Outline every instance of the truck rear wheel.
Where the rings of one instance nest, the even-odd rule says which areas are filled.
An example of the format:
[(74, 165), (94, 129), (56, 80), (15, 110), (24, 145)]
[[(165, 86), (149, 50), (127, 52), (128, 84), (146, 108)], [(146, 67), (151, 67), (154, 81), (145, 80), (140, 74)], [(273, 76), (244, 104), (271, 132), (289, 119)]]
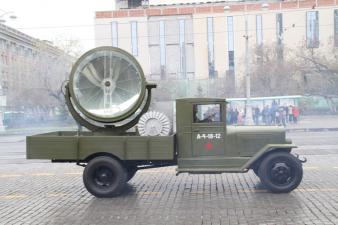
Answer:
[(298, 187), (302, 179), (303, 173), (302, 164), (297, 158), (290, 154), (285, 152), (276, 152), (270, 154), (264, 158), (258, 170), (258, 174), (263, 185), (268, 189), (273, 192), (278, 193), (286, 193), (291, 191)]
[(99, 157), (92, 159), (86, 166), (83, 174), (83, 178), (84, 184), (87, 190), (93, 195), (100, 198), (105, 197), (113, 197), (119, 195), (123, 189), (126, 183), (127, 179), (127, 174), (124, 167), (116, 160), (110, 157), (106, 156), (99, 156)]

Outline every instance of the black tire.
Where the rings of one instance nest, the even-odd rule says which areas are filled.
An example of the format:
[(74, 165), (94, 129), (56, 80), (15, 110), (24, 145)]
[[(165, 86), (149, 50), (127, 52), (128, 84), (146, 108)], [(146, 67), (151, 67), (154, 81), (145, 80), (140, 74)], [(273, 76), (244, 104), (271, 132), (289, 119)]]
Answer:
[(131, 167), (133, 168), (128, 168), (127, 171), (127, 178), (126, 182), (130, 181), (135, 175), (137, 171), (137, 168), (135, 167)]
[(252, 168), (253, 172), (257, 175), (255, 176), (259, 176), (258, 173), (259, 168), (260, 167), (256, 166)]
[(258, 175), (263, 185), (272, 192), (277, 193), (287, 193), (297, 188), (300, 183), (302, 179), (303, 173), (302, 165), (300, 161), (294, 156), (289, 153), (285, 152), (275, 152), (266, 156), (263, 160), (259, 167), (258, 171)]
[(85, 168), (83, 175), (83, 181), (86, 188), (91, 194), (95, 196), (100, 198), (109, 197), (113, 197), (119, 195), (122, 191), (125, 186), (127, 178), (127, 174), (125, 169), (120, 162), (110, 157), (106, 156), (100, 156), (95, 158), (90, 161)]

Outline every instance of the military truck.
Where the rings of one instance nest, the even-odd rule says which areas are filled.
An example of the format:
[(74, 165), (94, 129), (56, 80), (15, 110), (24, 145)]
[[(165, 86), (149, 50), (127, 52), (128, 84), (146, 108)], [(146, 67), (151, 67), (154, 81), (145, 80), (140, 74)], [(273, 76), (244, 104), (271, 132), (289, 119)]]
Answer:
[(97, 197), (111, 197), (119, 195), (123, 190), (127, 182), (141, 169), (153, 168), (167, 166), (176, 166), (177, 175), (181, 173), (199, 174), (212, 173), (243, 173), (253, 170), (266, 188), (272, 192), (279, 193), (290, 192), (300, 184), (303, 175), (302, 162), (298, 157), (291, 154), (291, 150), (297, 147), (285, 137), (285, 131), (282, 127), (268, 126), (230, 126), (226, 124), (226, 100), (215, 98), (191, 98), (177, 99), (175, 105), (176, 131), (170, 134), (170, 121), (163, 113), (150, 111), (151, 90), (157, 86), (146, 82), (141, 66), (133, 56), (121, 49), (110, 47), (100, 47), (87, 52), (75, 63), (70, 74), (70, 79), (65, 88), (65, 99), (70, 112), (76, 121), (89, 131), (62, 131), (36, 135), (27, 137), (27, 159), (47, 159), (53, 162), (71, 162), (84, 167), (83, 178), (84, 185), (90, 193)]

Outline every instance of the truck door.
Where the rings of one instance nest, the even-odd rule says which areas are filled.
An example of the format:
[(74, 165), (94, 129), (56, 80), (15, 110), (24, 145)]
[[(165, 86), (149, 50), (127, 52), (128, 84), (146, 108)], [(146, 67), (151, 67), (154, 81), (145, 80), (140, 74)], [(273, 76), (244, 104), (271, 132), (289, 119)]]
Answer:
[(217, 103), (213, 103), (209, 104), (193, 104), (193, 117), (192, 130), (193, 156), (209, 156), (224, 155), (225, 153), (224, 141), (225, 123), (225, 118), (223, 118), (222, 107), (223, 104)]

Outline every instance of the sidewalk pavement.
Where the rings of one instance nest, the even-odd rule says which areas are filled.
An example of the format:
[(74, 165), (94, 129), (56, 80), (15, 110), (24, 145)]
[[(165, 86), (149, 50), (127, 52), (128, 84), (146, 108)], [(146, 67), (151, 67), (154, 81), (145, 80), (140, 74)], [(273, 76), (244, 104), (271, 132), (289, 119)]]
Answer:
[(45, 126), (43, 127), (25, 127), (21, 128), (9, 129), (2, 131), (0, 131), (0, 136), (4, 136), (8, 135), (12, 136), (19, 135), (33, 135), (41, 133), (55, 132), (58, 131), (73, 131), (77, 130), (77, 127), (73, 126)]
[(290, 132), (306, 132), (327, 131), (338, 131), (338, 115), (317, 115), (315, 116), (301, 116), (300, 119), (297, 124), (287, 124), (286, 129)]

